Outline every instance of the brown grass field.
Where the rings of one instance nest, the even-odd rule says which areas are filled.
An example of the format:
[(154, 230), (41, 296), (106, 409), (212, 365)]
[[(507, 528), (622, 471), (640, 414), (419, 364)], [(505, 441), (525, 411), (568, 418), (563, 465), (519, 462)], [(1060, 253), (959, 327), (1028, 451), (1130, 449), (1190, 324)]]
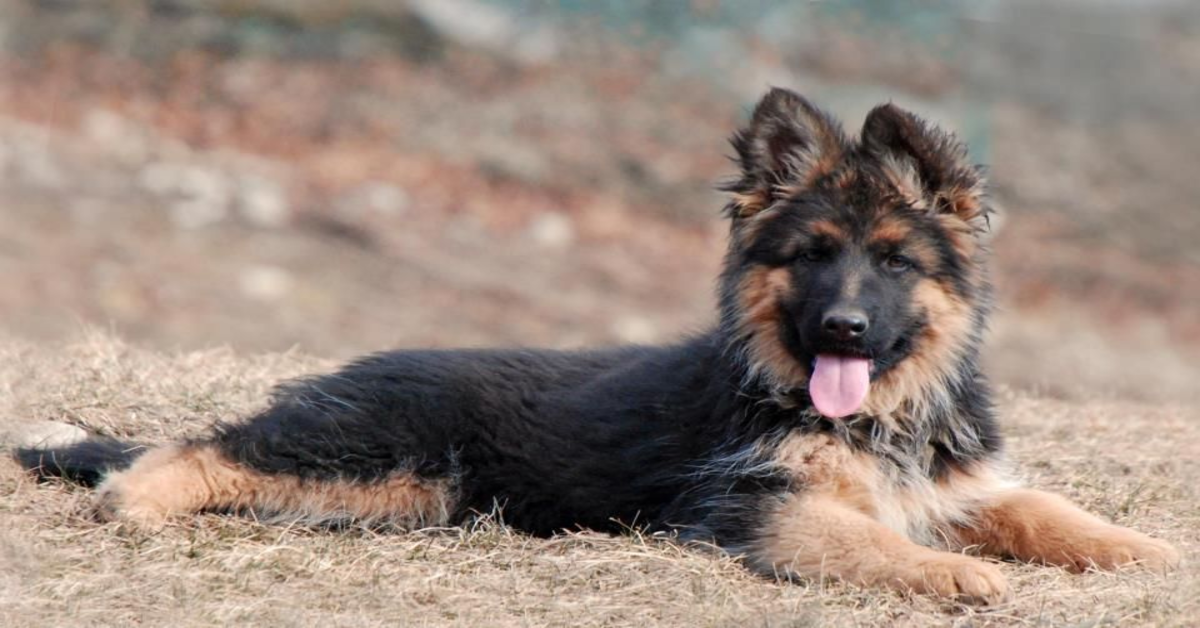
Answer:
[[(543, 540), (526, 537), (490, 521), (472, 527), (383, 534), (364, 530), (334, 532), (264, 524), (247, 519), (205, 514), (152, 535), (96, 523), (87, 517), (88, 492), (65, 485), (36, 484), (5, 459), (0, 470), (0, 626), (170, 625), (391, 626), (808, 626), (812, 625), (1063, 626), (1194, 626), (1200, 616), (1200, 570), (1194, 557), (1200, 544), (1200, 424), (1195, 407), (1045, 400), (1004, 392), (1000, 399), (1012, 455), (1031, 485), (1062, 492), (1105, 517), (1176, 543), (1186, 557), (1183, 569), (1166, 577), (1136, 572), (1071, 575), (1053, 568), (1004, 563), (1017, 595), (1008, 606), (983, 609), (829, 583), (776, 583), (751, 576), (733, 559), (633, 533), (618, 538), (584, 532)], [(241, 416), (261, 405), (270, 387), (281, 379), (332, 367), (331, 363), (292, 353), (246, 356), (224, 349), (172, 354), (150, 352), (94, 331), (57, 345), (0, 340), (0, 398), (6, 447), (29, 421), (61, 420), (95, 431), (158, 442), (202, 432), (213, 421)]]

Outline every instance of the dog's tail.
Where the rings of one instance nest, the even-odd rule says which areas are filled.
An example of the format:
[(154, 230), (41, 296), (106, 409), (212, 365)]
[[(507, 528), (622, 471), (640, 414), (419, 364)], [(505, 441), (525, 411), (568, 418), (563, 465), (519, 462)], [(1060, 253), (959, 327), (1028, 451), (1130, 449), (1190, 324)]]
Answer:
[(34, 473), (39, 479), (62, 478), (87, 486), (97, 486), (107, 474), (127, 468), (139, 456), (147, 450), (146, 446), (106, 437), (94, 437), (67, 446), (48, 448), (26, 447), (17, 448), (13, 455), (24, 468)]

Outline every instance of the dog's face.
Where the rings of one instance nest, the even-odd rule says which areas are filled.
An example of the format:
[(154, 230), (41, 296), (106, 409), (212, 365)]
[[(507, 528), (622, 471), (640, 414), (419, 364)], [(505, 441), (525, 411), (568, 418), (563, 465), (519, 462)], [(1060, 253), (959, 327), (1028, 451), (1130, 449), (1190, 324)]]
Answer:
[(947, 380), (967, 352), (973, 351), (986, 307), (986, 287), (977, 235), (987, 221), (979, 172), (965, 160), (965, 151), (957, 141), (906, 112), (887, 104), (870, 112), (858, 142), (846, 140), (837, 123), (791, 91), (774, 90), (757, 107), (750, 125), (733, 139), (743, 169), (739, 180), (731, 185), (732, 242), (724, 280), (724, 313), (747, 348), (751, 369), (767, 375), (775, 386), (807, 389), (817, 411), (831, 417), (889, 410), (905, 400), (924, 396)]

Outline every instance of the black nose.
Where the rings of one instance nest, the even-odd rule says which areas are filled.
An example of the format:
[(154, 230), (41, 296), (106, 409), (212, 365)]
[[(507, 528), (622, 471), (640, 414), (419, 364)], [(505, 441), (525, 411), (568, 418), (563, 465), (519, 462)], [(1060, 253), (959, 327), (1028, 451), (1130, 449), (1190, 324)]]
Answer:
[(860, 310), (836, 310), (826, 314), (822, 320), (822, 325), (824, 332), (844, 341), (859, 338), (867, 331), (869, 324), (866, 314)]

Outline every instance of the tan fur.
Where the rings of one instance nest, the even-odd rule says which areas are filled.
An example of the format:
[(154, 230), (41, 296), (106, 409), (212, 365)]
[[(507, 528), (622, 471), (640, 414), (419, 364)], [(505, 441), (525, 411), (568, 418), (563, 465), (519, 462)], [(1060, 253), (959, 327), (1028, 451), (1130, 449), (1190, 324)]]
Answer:
[(935, 248), (925, 240), (918, 238), (908, 238), (913, 230), (912, 225), (904, 219), (894, 215), (884, 214), (874, 225), (869, 236), (868, 245), (892, 245), (900, 248), (902, 253), (912, 258), (928, 269), (937, 267), (939, 263), (939, 254)]
[(843, 190), (848, 190), (856, 184), (858, 180), (858, 172), (855, 168), (844, 167), (833, 174), (830, 178), (830, 185), (835, 188)]
[(818, 139), (819, 143), (818, 155), (813, 168), (808, 174), (806, 182), (810, 186), (819, 179), (834, 173), (844, 156), (844, 144), (836, 134), (826, 132), (819, 135)]
[(1082, 571), (1089, 568), (1112, 569), (1135, 564), (1158, 571), (1164, 571), (1178, 564), (1181, 556), (1170, 544), (1106, 522), (1076, 507), (1060, 496), (1032, 489), (1014, 489), (998, 496), (979, 512), (973, 525), (961, 527), (957, 530), (960, 543), (979, 546), (982, 551), (1025, 561), (1058, 565), (1074, 571)]
[(827, 577), (866, 586), (880, 586), (996, 604), (1008, 597), (1008, 585), (1002, 573), (994, 566), (967, 556), (934, 550), (914, 543), (866, 515), (826, 496), (800, 494), (789, 497), (772, 515), (758, 555), (753, 559), (760, 570), (771, 570), (778, 574), (818, 579)]
[[(928, 392), (944, 389), (943, 383), (968, 343), (971, 331), (971, 319), (968, 305), (949, 293), (935, 281), (926, 278), (914, 289), (914, 303), (927, 314), (930, 323), (919, 340), (920, 350), (897, 365), (872, 384), (862, 411), (888, 422), (904, 402), (925, 403), (929, 398)], [(781, 312), (778, 301), (790, 290), (790, 276), (785, 268), (756, 268), (747, 272), (739, 291), (744, 331), (748, 332), (753, 364), (767, 368), (781, 384), (797, 384), (808, 380), (808, 367), (799, 363), (783, 345), (778, 334)], [(910, 414), (918, 414), (925, 408), (910, 408)]]
[(912, 226), (906, 221), (898, 217), (890, 215), (884, 215), (874, 224), (869, 237), (869, 244), (887, 243), (892, 244), (903, 244), (912, 231)]
[(922, 544), (940, 546), (947, 545), (952, 531), (972, 521), (974, 512), (1014, 485), (1003, 471), (993, 466), (982, 466), (968, 470), (952, 470), (944, 477), (936, 481), (921, 473), (898, 474), (903, 471), (867, 453), (853, 450), (841, 440), (826, 434), (798, 434), (786, 438), (775, 452), (776, 463), (786, 469), (809, 491), (822, 493), (868, 516), (897, 533)]
[(791, 288), (791, 279), (788, 269), (759, 267), (748, 272), (740, 284), (739, 295), (741, 305), (743, 333), (748, 334), (752, 363), (766, 368), (781, 382), (805, 382), (809, 375), (807, 368), (800, 364), (784, 346), (779, 336), (781, 311), (779, 306), (780, 300)]
[(976, 547), (990, 554), (1061, 565), (1077, 571), (1093, 567), (1109, 569), (1135, 563), (1161, 571), (1178, 563), (1179, 555), (1170, 545), (1101, 521), (1054, 495), (1017, 487), (994, 461), (966, 469), (952, 469), (936, 480), (924, 474), (903, 474), (903, 469), (852, 447), (830, 434), (793, 434), (774, 446), (773, 462), (788, 471), (804, 489), (787, 497), (770, 513), (760, 543), (750, 551), (750, 561), (761, 570), (810, 578), (830, 577), (868, 586), (883, 586), (994, 603), (1008, 596), (1005, 578), (995, 567), (979, 560), (936, 548), (955, 550)]
[[(743, 191), (734, 195), (734, 204), (740, 216), (745, 217), (768, 207), (772, 199), (791, 197), (814, 186), (819, 180), (834, 173), (843, 159), (847, 146), (839, 125), (826, 117), (798, 96), (784, 94), (764, 110), (760, 104), (746, 138), (750, 144), (749, 149), (762, 171), (757, 173), (754, 191), (748, 194)], [(790, 140), (788, 145), (781, 150), (780, 139)], [(801, 137), (803, 141), (790, 141)]]
[(831, 577), (864, 585), (888, 586), (920, 592), (998, 602), (1007, 595), (1007, 584), (996, 568), (981, 561), (924, 546), (937, 544), (945, 532), (972, 519), (970, 513), (1007, 486), (1001, 475), (988, 467), (968, 472), (954, 471), (942, 481), (897, 482), (875, 457), (855, 451), (843, 442), (825, 433), (789, 436), (776, 450), (776, 462), (790, 471), (805, 488), (787, 499), (770, 515), (763, 538), (750, 559), (761, 569), (810, 578)]
[(941, 225), (959, 255), (965, 259), (972, 259), (978, 254), (980, 245), (979, 234), (987, 230), (986, 207), (983, 200), (983, 182), (979, 182), (969, 187), (956, 186), (939, 191), (934, 202), (944, 210), (939, 216)]
[[(979, 228), (962, 220), (956, 215), (947, 214), (939, 216), (939, 220), (952, 245), (960, 257), (964, 259), (971, 259), (978, 254), (980, 245), (978, 232)], [(971, 279), (975, 279), (974, 272)], [(967, 270), (972, 270), (969, 266)]]
[(832, 220), (819, 220), (811, 222), (807, 225), (807, 229), (813, 236), (824, 236), (839, 241), (845, 241), (848, 237), (844, 229)]
[(915, 240), (908, 243), (905, 248), (904, 252), (923, 265), (927, 268), (931, 268), (936, 267), (939, 263), (939, 254), (933, 245), (926, 241), (922, 240)]
[(752, 244), (761, 232), (768, 228), (774, 218), (778, 216), (778, 212), (768, 208), (750, 216), (731, 235), (738, 247), (743, 248)]
[(97, 510), (101, 517), (151, 527), (162, 526), (170, 517), (207, 510), (246, 510), (261, 516), (301, 520), (316, 523), (351, 519), (368, 523), (389, 523), (407, 527), (442, 524), (448, 519), (452, 499), (445, 483), (421, 481), (409, 474), (399, 474), (378, 482), (365, 483), (307, 480), (290, 475), (275, 475), (256, 472), (235, 463), (210, 446), (166, 446), (151, 450), (142, 456), (127, 470), (109, 476), (99, 489), (97, 496)]
[(767, 207), (770, 201), (770, 196), (766, 191), (760, 190), (756, 190), (748, 193), (735, 193), (731, 194), (731, 201), (734, 207), (734, 214), (739, 217), (745, 218), (756, 214)]
[(781, 180), (776, 182), (775, 189), (780, 196), (788, 197), (809, 188), (821, 178), (833, 173), (843, 158), (845, 147), (842, 137), (822, 118), (809, 112), (803, 107), (797, 107), (794, 114), (803, 127), (812, 133), (811, 142), (803, 146), (795, 146), (784, 158)]
[[(915, 165), (911, 158), (893, 153), (884, 153), (879, 157), (882, 171), (887, 183), (896, 193), (901, 201), (915, 209), (929, 209), (931, 199), (934, 207), (942, 211), (940, 221), (957, 252), (965, 259), (971, 259), (977, 251), (978, 245), (977, 233), (985, 227), (984, 218), (983, 187), (981, 182), (971, 186), (955, 186), (936, 191), (932, 197), (928, 199)], [(968, 180), (979, 181), (975, 176)]]
[(917, 341), (919, 350), (898, 364), (872, 384), (862, 412), (876, 416), (884, 416), (894, 414), (906, 400), (912, 403), (929, 403), (931, 398), (928, 393), (945, 389), (944, 382), (962, 352), (968, 345), (972, 324), (968, 305), (949, 293), (933, 280), (923, 279), (914, 289), (913, 298), (916, 305), (927, 314), (929, 324)]
[(924, 209), (928, 207), (925, 197), (925, 192), (915, 165), (911, 158), (888, 152), (880, 156), (880, 161), (883, 173), (888, 183), (896, 192), (904, 203), (916, 209)]
[(982, 180), (977, 177), (965, 177), (973, 183), (948, 187), (938, 191), (934, 201), (947, 210), (961, 221), (977, 229), (983, 227), (979, 223), (983, 220), (986, 209), (983, 200), (984, 192)]

